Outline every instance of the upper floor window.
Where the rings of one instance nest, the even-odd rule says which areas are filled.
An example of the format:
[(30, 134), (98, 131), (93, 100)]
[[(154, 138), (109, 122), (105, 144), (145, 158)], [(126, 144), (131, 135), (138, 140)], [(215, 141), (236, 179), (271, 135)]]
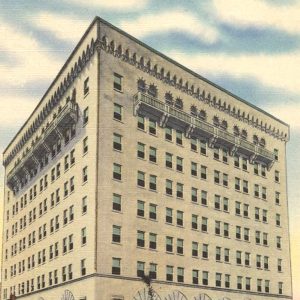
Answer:
[(148, 94), (153, 97), (157, 97), (157, 88), (154, 84), (150, 84), (148, 90)]
[(279, 150), (278, 149), (274, 149), (274, 157), (276, 161), (278, 161), (279, 155)]
[(88, 123), (88, 107), (84, 109), (83, 116), (83, 123), (84, 125)]
[(140, 80), (139, 78), (137, 82), (138, 90), (138, 91), (145, 92), (146, 90), (146, 83), (144, 79), (140, 78)]
[(183, 102), (181, 98), (176, 98), (175, 105), (175, 107), (179, 109), (183, 109)]
[(116, 73), (114, 73), (114, 81), (113, 85), (114, 89), (118, 91), (122, 91), (122, 76)]
[(118, 104), (114, 103), (114, 111), (113, 118), (120, 121), (122, 120), (122, 106)]
[(89, 92), (89, 84), (88, 86), (89, 81), (89, 77), (87, 77), (84, 82), (84, 95), (87, 95)]

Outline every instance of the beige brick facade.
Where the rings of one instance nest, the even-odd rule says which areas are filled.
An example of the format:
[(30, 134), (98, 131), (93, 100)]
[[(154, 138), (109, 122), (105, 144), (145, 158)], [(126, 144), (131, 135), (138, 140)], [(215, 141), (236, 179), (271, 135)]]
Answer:
[[(279, 120), (208, 81), (100, 19), (96, 18), (30, 117), (4, 152), (5, 178), (4, 229), (2, 276), (2, 298), (7, 299), (14, 293), (18, 299), (150, 299), (149, 290), (153, 290), (153, 299), (292, 299), (286, 175), (286, 143), (289, 138), (289, 127)], [(150, 275), (150, 286), (145, 284)]]

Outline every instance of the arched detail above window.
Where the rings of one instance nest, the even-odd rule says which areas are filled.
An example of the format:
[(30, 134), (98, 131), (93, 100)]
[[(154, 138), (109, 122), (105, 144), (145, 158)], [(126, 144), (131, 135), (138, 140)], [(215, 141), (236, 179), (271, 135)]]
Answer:
[(259, 140), (257, 135), (253, 135), (253, 142), (256, 146), (257, 144), (258, 146)]
[(113, 39), (110, 43), (109, 47), (109, 51), (110, 53), (114, 53), (115, 49), (115, 43)]
[(171, 105), (171, 107), (174, 103), (173, 102), (173, 96), (171, 92), (166, 92), (165, 95), (165, 100), (166, 104)]
[(206, 111), (204, 110), (200, 110), (199, 114), (199, 118), (204, 121), (206, 121), (207, 117)]
[(161, 80), (162, 79), (163, 79), (165, 75), (165, 72), (163, 66), (160, 71)]
[(157, 86), (153, 85), (155, 84), (150, 84), (148, 90), (148, 94), (151, 96), (156, 98), (158, 93)]
[(132, 58), (132, 63), (135, 64), (137, 63), (137, 54), (135, 53), (133, 53)]
[(190, 109), (191, 115), (196, 116), (197, 116), (197, 107), (194, 105), (192, 105)]
[(158, 67), (156, 63), (155, 66), (153, 68), (153, 74), (156, 76), (158, 72)]
[(127, 49), (125, 50), (124, 59), (125, 61), (129, 61), (130, 57), (130, 54), (129, 49)]
[(247, 139), (248, 135), (247, 131), (244, 129), (242, 129), (241, 134), (241, 138), (245, 140)]
[(176, 85), (177, 83), (177, 77), (178, 76), (174, 75), (172, 81), (173, 81), (173, 85)]
[(213, 124), (218, 127), (220, 124), (219, 117), (218, 116), (214, 116), (213, 119)]
[(178, 97), (177, 99), (176, 97), (175, 103), (175, 107), (178, 109), (183, 109), (183, 100), (182, 99)]
[(222, 120), (221, 124), (220, 125), (223, 130), (227, 130), (228, 126), (228, 122), (226, 120)]
[(104, 49), (106, 50), (108, 46), (108, 40), (107, 36), (103, 36), (102, 39), (102, 44)]
[(170, 72), (167, 72), (166, 76), (166, 80), (169, 81), (170, 81), (171, 76), (170, 78)]
[(239, 136), (240, 135), (240, 131), (238, 126), (236, 125), (234, 125), (233, 130), (233, 132), (235, 136)]
[(261, 138), (259, 143), (261, 147), (265, 148), (264, 147), (266, 146), (266, 142), (264, 138)]
[(122, 45), (120, 44), (117, 49), (116, 53), (117, 55), (117, 57), (121, 57), (123, 53)]
[(143, 78), (139, 78), (137, 82), (138, 91), (143, 92), (143, 93), (146, 92), (146, 82)]
[(140, 59), (140, 63), (139, 64), (142, 69), (144, 66), (144, 57), (141, 57)]

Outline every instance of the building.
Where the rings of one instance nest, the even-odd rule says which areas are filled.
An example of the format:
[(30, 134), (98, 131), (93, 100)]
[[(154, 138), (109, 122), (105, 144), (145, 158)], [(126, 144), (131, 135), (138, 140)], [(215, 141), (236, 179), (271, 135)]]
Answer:
[(122, 299), (232, 299), (292, 299), (286, 172), (286, 143), (289, 139), (289, 126), (276, 118), (198, 75), (99, 18), (95, 19), (31, 115), (4, 151), (5, 184), (2, 280), (2, 298), (83, 300)]

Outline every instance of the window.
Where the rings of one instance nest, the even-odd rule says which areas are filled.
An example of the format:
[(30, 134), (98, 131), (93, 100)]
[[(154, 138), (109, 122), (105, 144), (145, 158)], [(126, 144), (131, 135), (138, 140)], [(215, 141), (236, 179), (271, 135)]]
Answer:
[(267, 221), (267, 210), (263, 209), (263, 212), (262, 221), (266, 223)]
[(221, 259), (221, 247), (216, 247), (216, 261), (220, 261)]
[(198, 227), (198, 216), (193, 214), (192, 213), (192, 218), (191, 225), (192, 229), (196, 229), (197, 231)]
[(173, 281), (173, 266), (166, 266), (166, 280), (169, 281)]
[(202, 217), (202, 219), (201, 228), (202, 232), (207, 232), (208, 230), (208, 219), (206, 217)]
[(150, 203), (149, 206), (149, 219), (156, 220), (157, 216), (157, 211), (156, 213), (157, 207), (157, 205)]
[(237, 265), (241, 265), (242, 261), (241, 256), (242, 255), (241, 251), (236, 251), (236, 261)]
[(258, 292), (262, 292), (262, 279), (257, 279), (257, 290)]
[(214, 205), (215, 209), (220, 210), (221, 206), (221, 197), (219, 195), (215, 195), (215, 201)]
[(141, 231), (137, 231), (137, 246), (140, 247), (145, 247), (145, 232)]
[(281, 237), (277, 236), (276, 239), (276, 245), (278, 249), (281, 249)]
[(87, 166), (83, 168), (82, 173), (82, 177), (83, 183), (87, 182), (88, 178), (88, 175), (87, 170), (88, 172)]
[(149, 248), (152, 249), (156, 249), (157, 247), (157, 235), (154, 233), (149, 233)]
[(193, 151), (197, 151), (197, 138), (191, 137), (191, 150)]
[(138, 120), (137, 125), (138, 129), (145, 130), (145, 118), (143, 116), (139, 115), (138, 118)]
[(278, 272), (282, 272), (282, 259), (278, 259), (277, 262), (277, 268)]
[(270, 292), (270, 281), (269, 280), (265, 280), (265, 292), (268, 293)]
[(207, 179), (207, 167), (202, 165), (201, 168), (201, 179)]
[(207, 244), (203, 244), (202, 251), (202, 258), (208, 258), (208, 245)]
[(176, 222), (178, 226), (183, 226), (183, 213), (182, 211), (178, 211), (177, 209), (177, 215)]
[(168, 237), (167, 235), (166, 240), (166, 251), (169, 252), (173, 252), (173, 239), (172, 237)]
[(251, 290), (251, 278), (247, 277), (246, 278), (246, 290)]
[(69, 264), (68, 267), (68, 279), (71, 280), (72, 280), (73, 277), (72, 264)]
[(259, 186), (260, 185), (256, 184), (254, 186), (254, 195), (255, 197), (259, 197)]
[(229, 274), (225, 274), (225, 288), (230, 288), (230, 275)]
[(71, 166), (74, 165), (75, 161), (75, 149), (72, 149), (70, 153), (70, 162)]
[(277, 170), (275, 170), (275, 182), (279, 183), (280, 179), (279, 175), (279, 171)]
[(86, 125), (88, 122), (88, 117), (89, 119), (88, 112), (88, 107), (84, 109), (83, 114), (83, 125)]
[(193, 187), (191, 189), (191, 201), (196, 203), (198, 202), (198, 198), (197, 193), (198, 195), (198, 189)]
[(236, 237), (237, 239), (241, 239), (241, 226), (236, 226)]
[(265, 165), (261, 165), (261, 176), (265, 177), (266, 175), (266, 166)]
[(166, 153), (165, 156), (165, 163), (166, 167), (171, 168), (172, 168), (172, 157), (173, 155), (169, 153)]
[(205, 140), (200, 140), (200, 152), (202, 155), (206, 155), (207, 153), (207, 144)]
[(280, 214), (276, 214), (276, 226), (281, 226), (281, 218)]
[(156, 162), (157, 160), (157, 155), (156, 157), (157, 149), (153, 147), (150, 147), (149, 150), (149, 160), (152, 162)]
[(184, 252), (183, 244), (183, 240), (181, 239), (177, 239), (177, 254), (183, 254)]
[(226, 187), (228, 187), (228, 174), (223, 173), (223, 185)]
[(89, 77), (87, 77), (84, 81), (84, 95), (86, 96), (89, 92), (89, 88), (88, 84), (89, 80)]
[(202, 274), (202, 284), (204, 285), (208, 285), (208, 278), (209, 280), (208, 276), (208, 272), (207, 271), (203, 271)]
[(278, 282), (278, 294), (281, 294), (279, 295), (283, 294), (283, 283), (282, 282)]
[(275, 192), (275, 203), (278, 205), (280, 205), (280, 193), (279, 192)]
[(192, 256), (194, 257), (198, 257), (198, 249), (199, 245), (198, 247), (198, 242), (192, 242)]
[(86, 196), (82, 198), (82, 214), (85, 214), (87, 211), (87, 196)]
[(145, 273), (145, 262), (138, 261), (137, 264), (137, 277), (143, 277)]
[(260, 244), (261, 242), (260, 235), (261, 237), (261, 232), (260, 231), (256, 231), (255, 234), (256, 240), (256, 244)]
[(180, 282), (184, 282), (184, 268), (178, 267), (177, 270), (177, 281)]
[(214, 182), (217, 184), (221, 183), (220, 182), (220, 172), (215, 170), (214, 173)]
[(222, 274), (220, 273), (216, 273), (216, 287), (221, 287), (221, 278)]
[(113, 117), (116, 121), (117, 120), (121, 121), (122, 119), (122, 106), (118, 104), (114, 103), (114, 112)]
[(243, 181), (243, 191), (244, 193), (248, 193), (248, 181), (244, 180)]
[(235, 189), (239, 191), (240, 191), (240, 179), (236, 177), (235, 178)]
[(243, 207), (243, 215), (244, 217), (248, 217), (249, 215), (249, 205), (248, 204), (244, 204)]
[(235, 155), (234, 158), (234, 166), (238, 168), (240, 167), (240, 157), (237, 155)]
[(74, 176), (70, 178), (70, 193), (74, 192), (75, 188), (74, 180)]
[(182, 145), (183, 141), (182, 139), (182, 135), (183, 135), (181, 131), (177, 130), (176, 131), (176, 144), (181, 145)]
[(169, 141), (172, 141), (172, 128), (168, 127), (165, 127), (165, 139)]
[(114, 133), (113, 138), (113, 149), (116, 150), (121, 151), (122, 149), (122, 136), (118, 134)]
[(219, 221), (215, 221), (215, 233), (216, 235), (220, 235), (220, 230), (221, 232), (220, 226), (221, 228), (221, 222)]
[(144, 201), (138, 200), (137, 203), (137, 215), (141, 217), (144, 217), (145, 212), (144, 209)]
[(166, 180), (166, 194), (168, 195), (172, 195), (172, 181), (167, 179)]
[(112, 274), (119, 275), (121, 274), (121, 259), (119, 258), (112, 258)]
[(228, 163), (228, 150), (227, 149), (223, 149), (222, 151), (223, 155), (222, 159), (224, 163)]
[(249, 235), (250, 231), (249, 228), (244, 228), (244, 239), (245, 241), (249, 241)]
[(262, 199), (266, 200), (267, 196), (267, 191), (266, 187), (262, 187)]
[(157, 275), (157, 264), (153, 263), (150, 263), (149, 266), (150, 267), (149, 270), (149, 275), (151, 279), (156, 279)]
[(180, 172), (184, 171), (183, 170), (183, 158), (177, 156), (176, 161), (176, 170)]
[(138, 171), (137, 178), (137, 185), (141, 187), (145, 187), (145, 173), (140, 171)]
[(279, 158), (279, 150), (278, 149), (274, 149), (274, 157), (277, 162)]
[(87, 153), (88, 151), (88, 137), (85, 137), (83, 140), (83, 155)]
[(261, 268), (262, 264), (261, 266), (261, 255), (256, 255), (256, 266), (257, 268)]
[(142, 143), (138, 142), (137, 147), (137, 157), (140, 158), (144, 159), (145, 157), (145, 145)]
[(206, 206), (207, 204), (207, 192), (202, 190), (201, 193), (201, 204)]
[(121, 180), (121, 165), (114, 163), (113, 166), (113, 178), (117, 180)]
[(242, 288), (242, 281), (243, 277), (242, 276), (238, 276), (237, 279), (237, 289), (241, 290)]
[(117, 194), (113, 194), (112, 209), (116, 211), (121, 211), (121, 195)]
[(269, 269), (269, 257), (265, 256), (264, 257), (264, 269), (267, 270)]
[(120, 243), (121, 241), (121, 227), (116, 225), (113, 225), (112, 232), (112, 241), (116, 243)]
[(225, 262), (229, 262), (230, 260), (230, 250), (226, 248), (224, 250), (224, 260)]
[(179, 183), (177, 183), (176, 186), (176, 196), (179, 198), (183, 198), (183, 184)]
[(156, 135), (156, 121), (155, 121), (151, 119), (149, 119), (149, 133), (155, 135)]
[(121, 91), (122, 91), (122, 76), (116, 73), (114, 73), (114, 79), (113, 86), (114, 90)]
[(193, 284), (199, 284), (199, 271), (197, 270), (192, 270), (192, 280)]
[(197, 163), (193, 162), (191, 162), (191, 175), (193, 176), (197, 176)]
[(245, 253), (245, 266), (250, 266), (250, 253), (246, 252)]
[(259, 221), (260, 219), (260, 208), (256, 207), (255, 208), (255, 220)]
[(243, 157), (242, 158), (242, 169), (245, 171), (247, 171), (248, 167), (247, 162), (247, 158)]
[(230, 211), (229, 210), (229, 199), (225, 197), (223, 199), (223, 210), (226, 212)]
[(157, 188), (157, 183), (156, 185), (157, 178), (158, 177), (154, 175), (150, 175), (149, 178), (149, 189), (154, 190), (154, 192)]
[(259, 174), (259, 168), (258, 170), (259, 166), (257, 162), (255, 162), (254, 165), (254, 174), (257, 175)]

